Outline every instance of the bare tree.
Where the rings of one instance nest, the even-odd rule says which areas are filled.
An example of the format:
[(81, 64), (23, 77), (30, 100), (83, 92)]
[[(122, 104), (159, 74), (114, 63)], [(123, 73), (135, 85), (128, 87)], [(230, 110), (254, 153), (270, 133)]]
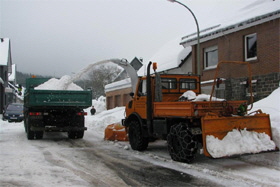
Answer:
[(81, 86), (81, 87), (85, 89), (87, 88), (91, 88), (93, 92), (93, 98), (97, 98), (101, 96), (101, 95), (105, 95), (105, 85), (106, 85), (113, 82), (114, 80), (118, 75), (121, 71), (121, 69), (116, 66), (118, 65), (99, 65), (97, 66), (89, 72), (87, 74), (84, 79), (85, 80), (78, 81), (77, 84)]

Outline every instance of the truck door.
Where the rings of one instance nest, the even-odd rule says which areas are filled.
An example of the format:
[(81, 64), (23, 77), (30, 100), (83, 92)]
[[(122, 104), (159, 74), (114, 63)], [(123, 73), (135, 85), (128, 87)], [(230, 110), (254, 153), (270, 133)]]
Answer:
[(146, 119), (146, 106), (147, 94), (146, 85), (147, 81), (142, 79), (136, 90), (135, 99), (135, 112), (139, 114), (140, 115), (142, 119)]

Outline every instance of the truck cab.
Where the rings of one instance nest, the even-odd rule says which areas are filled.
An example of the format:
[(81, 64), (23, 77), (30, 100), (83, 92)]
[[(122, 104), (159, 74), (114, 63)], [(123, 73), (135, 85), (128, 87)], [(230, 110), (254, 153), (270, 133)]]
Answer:
[[(193, 91), (196, 95), (201, 93), (200, 81), (200, 77), (195, 75), (191, 75), (165, 74), (162, 75), (156, 74), (151, 75), (151, 88), (152, 102), (172, 102), (179, 101), (181, 95), (187, 91)], [(126, 108), (126, 117), (136, 112), (143, 119), (147, 118), (146, 106), (147, 102), (147, 76), (139, 78), (135, 93), (132, 94), (133, 98), (128, 104)]]

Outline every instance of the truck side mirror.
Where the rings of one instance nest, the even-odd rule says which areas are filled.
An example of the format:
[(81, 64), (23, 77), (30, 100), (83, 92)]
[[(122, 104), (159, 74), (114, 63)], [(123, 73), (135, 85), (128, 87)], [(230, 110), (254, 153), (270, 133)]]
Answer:
[(134, 97), (134, 94), (135, 93), (131, 92), (128, 94), (132, 97)]

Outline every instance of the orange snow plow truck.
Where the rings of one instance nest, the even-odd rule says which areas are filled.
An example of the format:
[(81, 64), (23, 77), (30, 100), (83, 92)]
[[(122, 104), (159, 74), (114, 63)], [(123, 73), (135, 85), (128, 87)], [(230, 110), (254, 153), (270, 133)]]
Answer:
[[(168, 150), (173, 160), (177, 161), (190, 163), (193, 160), (198, 149), (198, 145), (202, 145), (203, 151), (205, 156), (217, 158), (213, 156), (209, 153), (207, 137), (212, 136), (221, 140), (231, 131), (235, 129), (251, 131), (264, 134), (271, 142), (271, 128), (269, 115), (261, 112), (260, 110), (256, 111), (249, 115), (247, 113), (249, 104), (247, 100), (235, 101), (229, 101), (212, 97), (213, 94), (209, 95), (201, 94), (200, 76), (192, 75), (182, 75), (160, 74), (156, 72), (156, 63), (153, 64), (154, 74), (150, 73), (152, 63), (150, 62), (147, 68), (147, 76), (139, 77), (135, 92), (131, 94), (132, 100), (126, 105), (126, 116), (122, 123), (127, 129), (129, 141), (132, 149), (140, 151), (146, 150), (150, 141), (157, 139), (162, 139), (167, 140), (168, 146)], [(221, 79), (214, 78), (213, 83), (212, 92), (219, 83)], [(217, 66), (217, 73), (219, 68)]]

